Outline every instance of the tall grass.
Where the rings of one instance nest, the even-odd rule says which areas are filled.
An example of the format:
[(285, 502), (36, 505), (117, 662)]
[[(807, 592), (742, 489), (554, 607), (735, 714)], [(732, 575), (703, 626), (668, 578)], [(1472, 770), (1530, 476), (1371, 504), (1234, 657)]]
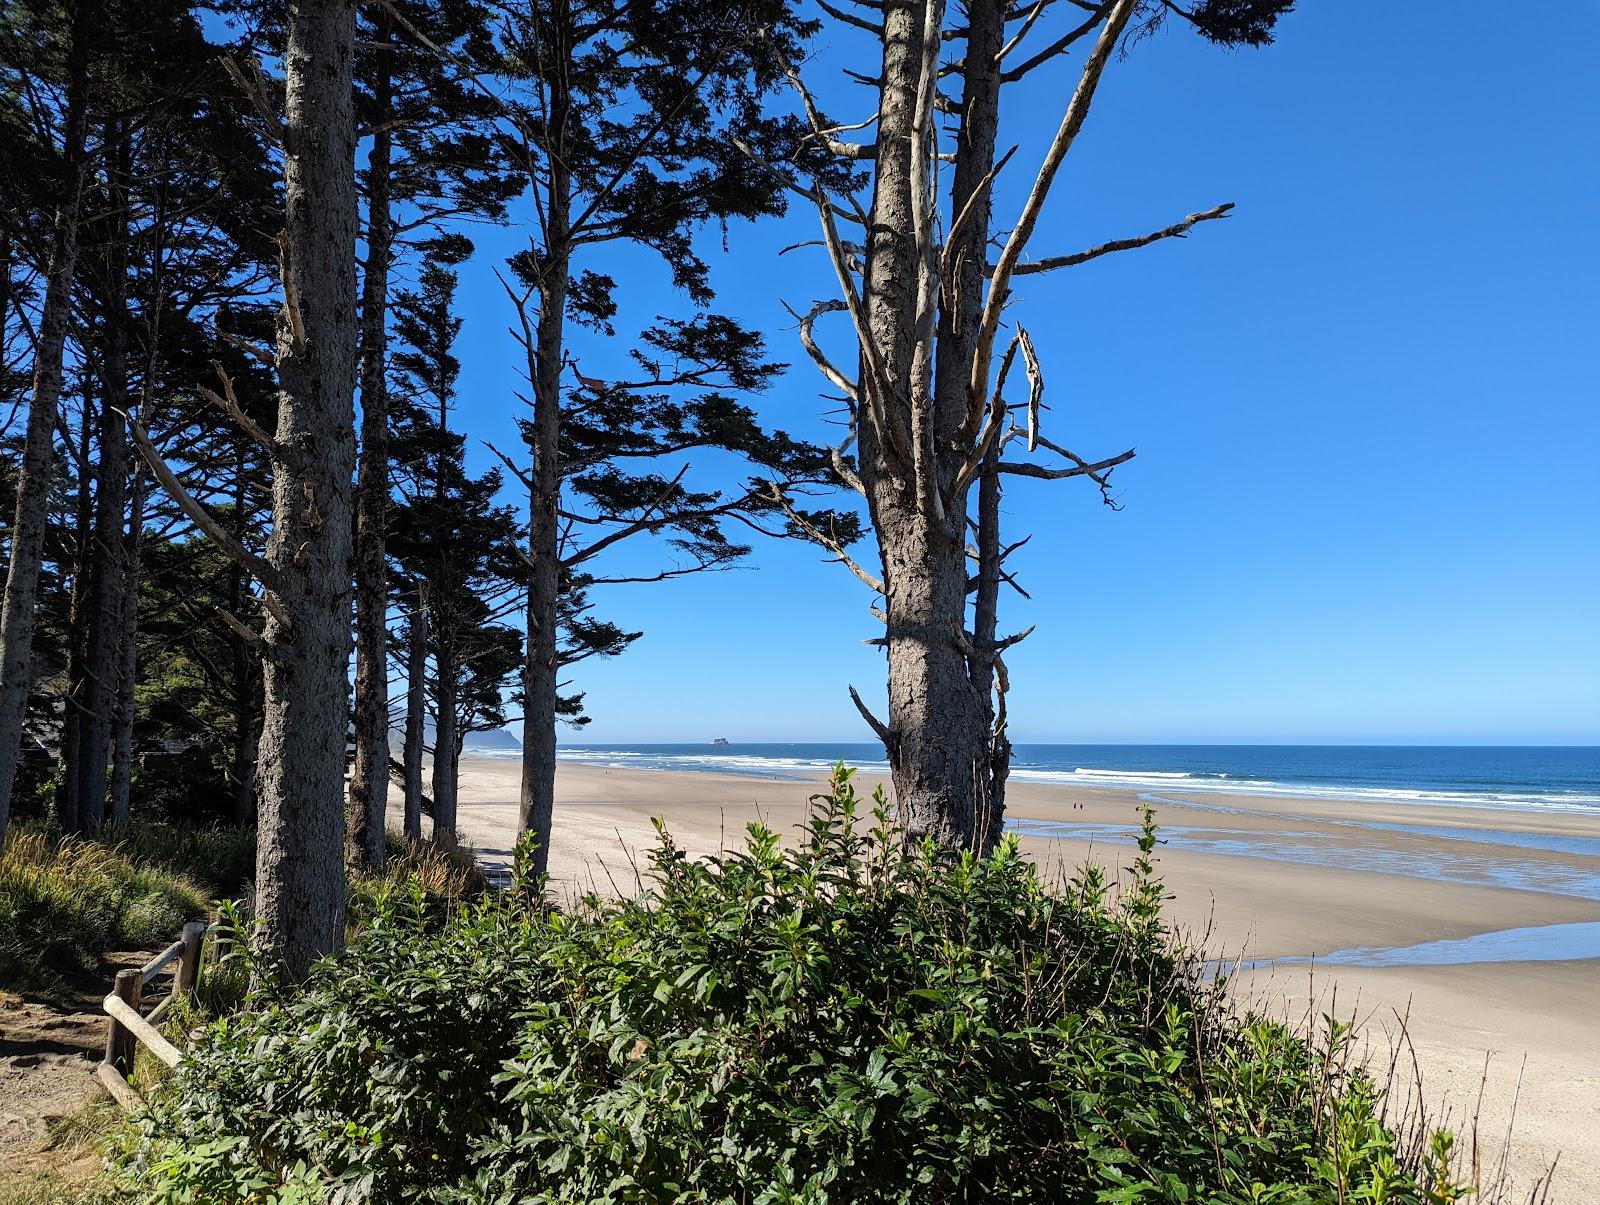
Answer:
[(24, 827), (13, 827), (0, 851), (0, 986), (20, 990), (58, 988), (65, 979), (93, 970), (109, 949), (143, 949), (171, 939), (186, 921), (206, 913), (210, 892), (189, 876), (139, 858), (123, 846), (112, 846)]

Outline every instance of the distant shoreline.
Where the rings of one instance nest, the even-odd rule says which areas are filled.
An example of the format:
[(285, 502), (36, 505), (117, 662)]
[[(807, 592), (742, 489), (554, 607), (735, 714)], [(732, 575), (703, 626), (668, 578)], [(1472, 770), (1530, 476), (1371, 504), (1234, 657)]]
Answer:
[[(1181, 790), (1228, 796), (1348, 800), (1352, 802), (1498, 809), (1600, 816), (1600, 748), (1581, 746), (1372, 746), (1234, 745), (1230, 746), (1019, 744), (1013, 761), (1012, 782), (1045, 786), (1130, 788), (1144, 791)], [(615, 769), (646, 769), (727, 775), (767, 781), (818, 781), (840, 760), (862, 775), (886, 775), (889, 770), (878, 745), (856, 742), (732, 743), (726, 746), (696, 742), (557, 746), (558, 762)], [(494, 760), (518, 760), (521, 749), (500, 747), (469, 747), (463, 755)]]

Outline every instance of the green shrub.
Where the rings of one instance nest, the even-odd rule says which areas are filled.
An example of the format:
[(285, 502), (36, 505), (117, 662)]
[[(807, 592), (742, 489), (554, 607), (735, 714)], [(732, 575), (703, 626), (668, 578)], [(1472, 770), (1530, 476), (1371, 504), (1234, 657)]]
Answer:
[(205, 914), (209, 895), (189, 878), (155, 866), (138, 864), (121, 848), (73, 838), (55, 838), (39, 830), (13, 826), (0, 853), (0, 987), (45, 988), (58, 985), (64, 977), (92, 970), (108, 949), (143, 949), (172, 940), (185, 922)]
[(709, 864), (685, 860), (663, 831), (648, 898), (557, 912), (517, 891), (457, 908), (437, 922), (421, 890), (389, 893), (345, 957), (322, 964), (303, 993), (260, 995), (253, 1011), (215, 1022), (154, 1101), (121, 1165), (147, 1201), (714, 1202), (1451, 1202), (1447, 1153), (1405, 1152), (1380, 1120), (1378, 1088), (1345, 1060), (1350, 1035), (1338, 1026), (1311, 1043), (1262, 1018), (1237, 1019), (1220, 990), (1163, 930), (1149, 822), (1132, 885), (1117, 893), (1096, 868), (1053, 890), (1010, 842), (989, 858), (944, 861), (930, 848), (902, 851), (879, 798), (876, 827), (862, 835), (848, 774), (841, 771), (796, 848), (754, 824), (745, 852)]

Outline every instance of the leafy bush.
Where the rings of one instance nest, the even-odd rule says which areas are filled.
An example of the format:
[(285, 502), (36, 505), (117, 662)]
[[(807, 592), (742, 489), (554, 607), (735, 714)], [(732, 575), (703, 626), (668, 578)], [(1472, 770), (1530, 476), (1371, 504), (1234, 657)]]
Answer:
[(862, 835), (848, 774), (841, 771), (795, 849), (753, 824), (745, 852), (709, 864), (686, 860), (663, 831), (648, 898), (559, 913), (519, 890), (461, 907), (434, 924), (421, 890), (388, 894), (349, 953), (320, 967), (303, 993), (261, 995), (254, 1012), (216, 1021), (154, 1102), (122, 1167), (147, 1200), (524, 1202), (957, 1202), (1451, 1202), (1446, 1138), (1431, 1153), (1405, 1151), (1380, 1121), (1380, 1091), (1346, 1060), (1348, 1033), (1337, 1026), (1312, 1043), (1263, 1018), (1237, 1018), (1220, 990), (1163, 930), (1149, 819), (1131, 885), (1115, 892), (1096, 868), (1053, 890), (1009, 842), (988, 859), (942, 860), (930, 847), (903, 851), (879, 798), (874, 828)]
[(131, 858), (125, 849), (72, 838), (57, 839), (40, 830), (13, 826), (0, 853), (0, 984), (12, 988), (39, 988), (57, 985), (63, 977), (92, 970), (108, 948), (142, 949), (171, 940), (186, 921), (205, 914), (209, 895), (188, 877)]

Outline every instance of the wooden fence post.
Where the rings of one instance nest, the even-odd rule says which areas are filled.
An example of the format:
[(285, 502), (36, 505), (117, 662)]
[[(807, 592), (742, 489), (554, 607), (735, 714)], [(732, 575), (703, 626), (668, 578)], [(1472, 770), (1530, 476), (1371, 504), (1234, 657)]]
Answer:
[(191, 921), (183, 927), (181, 939), (183, 947), (173, 985), (173, 996), (184, 996), (192, 994), (198, 981), (202, 948), (207, 926), (205, 921)]
[[(132, 1072), (137, 1043), (135, 1036), (115, 1017), (110, 1017), (104, 1060), (125, 1078)], [(142, 992), (142, 974), (137, 968), (119, 971), (116, 975), (113, 993), (136, 1011), (140, 1008)]]

